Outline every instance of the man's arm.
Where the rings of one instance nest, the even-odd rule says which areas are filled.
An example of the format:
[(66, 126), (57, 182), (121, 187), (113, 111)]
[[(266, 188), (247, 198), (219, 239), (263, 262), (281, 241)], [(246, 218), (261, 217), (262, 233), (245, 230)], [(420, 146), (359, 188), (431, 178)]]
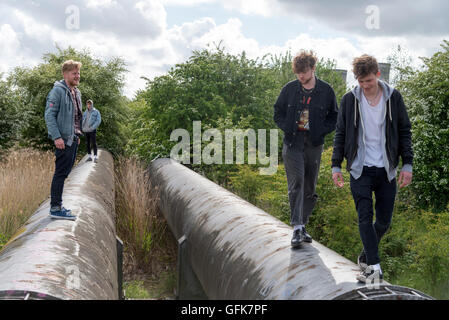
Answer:
[(331, 97), (330, 102), (328, 108), (328, 112), (325, 119), (324, 124), (327, 129), (327, 130), (326, 134), (331, 132), (335, 130), (338, 114), (338, 108), (337, 101), (334, 90), (330, 87), (331, 92), (330, 93)]
[(97, 110), (99, 109), (96, 109), (97, 115), (96, 120), (93, 127), (95, 129), (99, 128), (98, 127), (101, 123), (101, 115), (99, 111)]
[(60, 104), (60, 98), (58, 94), (57, 89), (53, 88), (47, 96), (45, 112), (45, 120), (49, 136), (54, 140), (55, 146), (59, 149), (64, 149), (65, 145), (57, 125), (57, 116), (59, 112)]
[(344, 183), (343, 178), (341, 171), (341, 164), (343, 160), (346, 135), (346, 118), (345, 114), (346, 106), (345, 97), (343, 97), (340, 106), (338, 113), (337, 119), (336, 130), (334, 138), (333, 150), (332, 159), (332, 178), (335, 185), (339, 187), (343, 187)]
[(274, 105), (274, 121), (281, 130), (285, 132), (287, 128), (286, 127), (286, 113), (287, 113), (286, 109), (287, 109), (285, 96), (286, 94), (286, 87), (283, 87), (283, 88), (280, 93), (275, 104)]
[(405, 105), (401, 94), (397, 91), (399, 98), (398, 124), (399, 138), (399, 153), (402, 159), (403, 166), (398, 179), (399, 187), (402, 188), (410, 184), (412, 180), (413, 151), (412, 148), (411, 125)]

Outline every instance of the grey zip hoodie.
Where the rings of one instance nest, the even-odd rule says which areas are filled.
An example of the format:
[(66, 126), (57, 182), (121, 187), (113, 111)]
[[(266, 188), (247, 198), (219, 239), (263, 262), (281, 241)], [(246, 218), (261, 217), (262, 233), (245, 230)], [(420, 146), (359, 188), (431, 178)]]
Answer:
[[(357, 86), (351, 91), (355, 97), (354, 109), (355, 113), (354, 122), (356, 126), (357, 116), (358, 114), (361, 118), (360, 125), (358, 128), (358, 150), (357, 155), (352, 164), (350, 171), (351, 175), (356, 179), (360, 177), (362, 173), (366, 150), (366, 147), (364, 131), (365, 131), (363, 119), (363, 114), (360, 109), (362, 98), (362, 87)], [(382, 135), (381, 140), (383, 148), (383, 162), (389, 181), (392, 181), (396, 176), (397, 172), (397, 168), (391, 168), (387, 157), (386, 148), (386, 140), (385, 127), (387, 119), (387, 114), (391, 115), (391, 102), (390, 98), (394, 89), (385, 82), (381, 80), (377, 80), (382, 89), (383, 99), (385, 101), (385, 105), (383, 106), (384, 120), (382, 124), (381, 131)], [(407, 164), (403, 166), (402, 171), (412, 172), (412, 166)], [(386, 112), (389, 107), (389, 113)]]

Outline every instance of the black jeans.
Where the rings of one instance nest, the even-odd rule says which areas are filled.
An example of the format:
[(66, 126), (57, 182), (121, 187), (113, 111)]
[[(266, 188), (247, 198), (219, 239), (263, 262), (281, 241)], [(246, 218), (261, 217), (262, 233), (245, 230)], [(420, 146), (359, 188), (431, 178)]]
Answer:
[(65, 149), (56, 149), (55, 154), (56, 157), (55, 162), (55, 170), (51, 186), (51, 207), (62, 206), (62, 197), (64, 185), (64, 181), (70, 173), (75, 161), (78, 145), (78, 138), (75, 138), (71, 146), (65, 145)]
[(88, 154), (91, 154), (91, 145), (92, 145), (95, 157), (97, 155), (97, 151), (96, 134), (96, 130), (92, 132), (87, 132), (85, 133), (86, 137), (87, 149)]
[[(378, 252), (378, 246), (382, 237), (388, 229), (390, 225), (392, 217), (396, 192), (396, 178), (389, 182), (385, 168), (368, 167), (364, 166), (362, 174), (357, 180), (350, 176), (350, 185), (355, 204), (356, 209), (358, 213), (359, 227), (360, 234), (367, 260), (367, 265), (372, 265), (380, 263)], [(372, 197), (373, 191), (375, 196), (375, 206), (376, 220), (373, 225), (373, 199)]]

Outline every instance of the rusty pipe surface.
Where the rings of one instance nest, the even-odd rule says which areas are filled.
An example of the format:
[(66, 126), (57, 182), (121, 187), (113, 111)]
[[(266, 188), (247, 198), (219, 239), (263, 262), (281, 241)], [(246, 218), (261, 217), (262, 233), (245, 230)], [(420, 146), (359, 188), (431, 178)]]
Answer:
[(107, 151), (99, 149), (99, 163), (87, 162), (85, 156), (72, 171), (65, 182), (63, 197), (65, 207), (70, 208), (77, 217), (75, 221), (51, 219), (49, 215), (50, 199), (45, 200), (36, 211), (0, 252), (0, 299), (118, 299), (116, 232), (115, 227), (115, 198), (113, 157)]
[(205, 293), (209, 299), (389, 299), (432, 299), (427, 295), (405, 287), (392, 286), (387, 282), (369, 287), (357, 282), (356, 276), (360, 271), (356, 264), (317, 242), (305, 244), (300, 249), (292, 249), (290, 244), (292, 228), (274, 217), (184, 166), (170, 159), (156, 159), (149, 165), (151, 184), (158, 188), (160, 208), (176, 238), (187, 237), (187, 255), (189, 262)]

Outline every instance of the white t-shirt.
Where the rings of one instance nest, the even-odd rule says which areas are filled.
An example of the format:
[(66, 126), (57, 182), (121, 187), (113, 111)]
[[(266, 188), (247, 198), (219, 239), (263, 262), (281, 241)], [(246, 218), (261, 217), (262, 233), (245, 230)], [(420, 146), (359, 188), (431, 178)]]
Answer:
[(370, 106), (362, 91), (362, 101), (361, 105), (364, 129), (365, 149), (365, 155), (364, 166), (369, 166), (384, 167), (382, 141), (382, 124), (383, 126), (385, 112), (384, 111), (385, 105), (383, 95), (376, 106)]

